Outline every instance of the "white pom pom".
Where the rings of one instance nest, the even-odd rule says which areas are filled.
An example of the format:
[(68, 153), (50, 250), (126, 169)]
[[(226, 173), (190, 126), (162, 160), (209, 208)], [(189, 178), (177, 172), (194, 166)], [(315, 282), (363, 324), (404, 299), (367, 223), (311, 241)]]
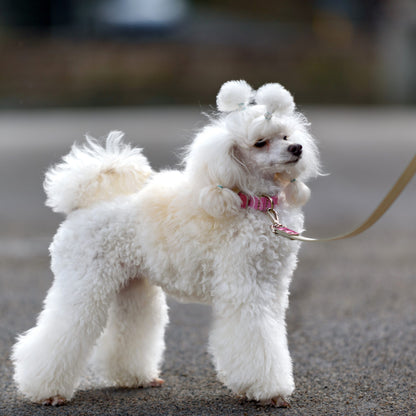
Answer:
[(241, 200), (237, 194), (229, 189), (218, 186), (213, 185), (202, 188), (199, 198), (199, 203), (206, 213), (215, 218), (222, 218), (236, 215), (240, 212)]
[(281, 85), (277, 83), (268, 83), (259, 88), (256, 94), (256, 101), (258, 104), (265, 105), (267, 109), (267, 113), (271, 114), (277, 112), (283, 114), (289, 114), (293, 112), (295, 108), (293, 97), (288, 90), (287, 90)]
[(219, 111), (224, 112), (229, 112), (238, 110), (243, 109), (249, 104), (252, 92), (252, 87), (245, 81), (242, 80), (238, 81), (229, 81), (223, 84), (217, 96), (217, 107)]
[(284, 190), (287, 202), (291, 205), (298, 206), (304, 206), (309, 199), (311, 194), (310, 190), (303, 182), (299, 181), (295, 181), (286, 186)]

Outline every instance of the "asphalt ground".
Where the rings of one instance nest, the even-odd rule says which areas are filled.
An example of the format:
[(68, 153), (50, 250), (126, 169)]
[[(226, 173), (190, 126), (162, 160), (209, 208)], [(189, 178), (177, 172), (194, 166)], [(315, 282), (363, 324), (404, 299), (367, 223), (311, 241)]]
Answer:
[[(145, 153), (157, 168), (172, 166), (179, 160), (180, 149), (206, 121), (197, 108), (151, 108), (147, 109), (0, 112), (0, 415), (267, 415), (271, 414), (304, 415), (415, 415), (416, 408), (416, 179), (412, 182), (384, 218), (370, 230), (355, 239), (330, 243), (303, 244), (292, 287), (288, 319), (288, 331), (297, 388), (292, 398), (290, 409), (263, 408), (252, 402), (241, 401), (218, 382), (206, 348), (210, 322), (210, 308), (202, 305), (182, 305), (170, 299), (170, 325), (166, 334), (167, 346), (163, 368), (164, 387), (155, 389), (126, 389), (100, 388), (88, 373), (71, 404), (58, 408), (50, 408), (28, 403), (17, 393), (12, 381), (12, 370), (9, 354), (17, 334), (33, 326), (52, 278), (47, 251), (48, 244), (62, 218), (43, 206), (44, 196), (41, 186), (45, 169), (66, 153), (74, 140), (81, 141), (85, 131), (100, 138), (112, 129), (123, 129), (130, 141), (145, 149)], [(307, 235), (325, 236), (348, 230), (367, 217), (397, 178), (416, 150), (416, 109), (357, 108), (306, 108), (313, 132), (319, 138), (324, 170), (330, 174), (311, 182), (312, 198), (306, 207)]]

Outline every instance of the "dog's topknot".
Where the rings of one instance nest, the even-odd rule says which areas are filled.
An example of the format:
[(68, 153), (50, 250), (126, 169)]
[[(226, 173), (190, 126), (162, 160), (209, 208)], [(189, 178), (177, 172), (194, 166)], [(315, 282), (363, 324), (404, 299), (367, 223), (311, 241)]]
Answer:
[(217, 107), (219, 111), (224, 112), (229, 112), (244, 109), (249, 104), (252, 93), (252, 88), (247, 82), (243, 80), (237, 81), (229, 81), (224, 83), (221, 88), (217, 96)]
[(267, 113), (271, 115), (276, 112), (283, 114), (289, 114), (293, 112), (295, 108), (295, 105), (293, 97), (288, 90), (285, 89), (281, 84), (277, 83), (268, 83), (259, 88), (256, 94), (256, 104), (266, 105)]

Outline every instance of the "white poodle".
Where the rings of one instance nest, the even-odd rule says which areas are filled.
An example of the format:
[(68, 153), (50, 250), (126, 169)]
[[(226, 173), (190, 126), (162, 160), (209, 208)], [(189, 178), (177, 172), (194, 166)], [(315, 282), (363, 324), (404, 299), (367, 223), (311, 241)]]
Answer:
[(279, 84), (266, 84), (256, 92), (244, 81), (230, 81), (223, 85), (217, 97), (218, 113), (196, 136), (185, 155), (183, 171), (153, 172), (141, 151), (121, 142), (123, 133), (111, 132), (104, 148), (89, 138), (84, 148), (74, 147), (62, 162), (47, 172), (44, 185), (48, 204), (55, 211), (67, 214), (50, 247), (51, 265), (55, 278), (35, 327), (20, 336), (13, 349), (14, 377), (20, 391), (32, 401), (59, 406), (72, 397), (88, 360), (107, 383), (117, 386), (160, 386), (163, 382), (159, 375), (164, 347), (164, 333), (168, 320), (165, 292), (186, 302), (204, 302), (212, 305), (214, 320), (209, 340), (209, 347), (219, 378), (235, 393), (263, 403), (285, 407), (294, 387), (291, 358), (288, 349), (285, 320), (291, 278), (297, 262), (298, 243), (272, 233), (269, 215), (277, 211), (281, 222), (288, 228), (301, 232), (303, 225), (301, 207), (309, 197), (309, 190), (303, 181), (319, 173), (318, 151), (309, 132), (307, 120), (297, 112), (291, 94)]

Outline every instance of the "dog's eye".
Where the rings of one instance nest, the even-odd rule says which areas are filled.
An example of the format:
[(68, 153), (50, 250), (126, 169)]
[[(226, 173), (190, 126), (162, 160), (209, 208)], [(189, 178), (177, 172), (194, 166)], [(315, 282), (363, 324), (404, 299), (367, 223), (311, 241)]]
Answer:
[(268, 140), (264, 139), (260, 139), (262, 140), (258, 140), (254, 145), (255, 147), (260, 148), (261, 148), (267, 145)]
[(285, 140), (286, 141), (288, 137), (285, 135), (283, 138), (283, 140)]

